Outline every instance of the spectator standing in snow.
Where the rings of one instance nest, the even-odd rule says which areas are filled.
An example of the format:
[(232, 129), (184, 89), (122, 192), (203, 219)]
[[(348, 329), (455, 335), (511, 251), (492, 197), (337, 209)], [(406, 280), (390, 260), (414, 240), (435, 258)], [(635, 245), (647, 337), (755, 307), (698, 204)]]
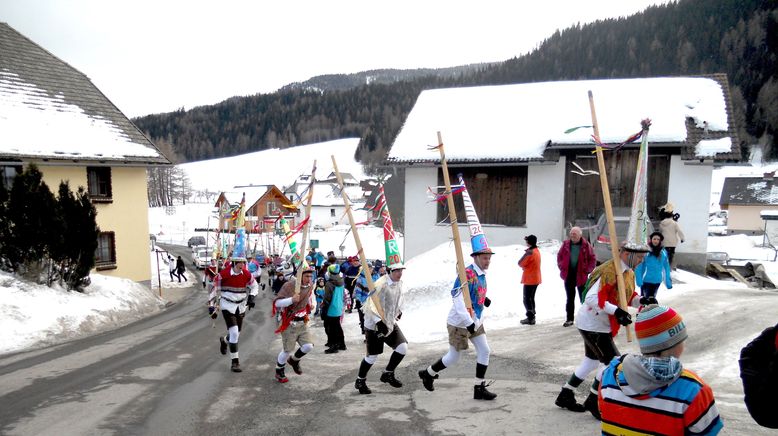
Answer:
[(592, 245), (586, 239), (582, 238), (582, 230), (578, 227), (572, 227), (569, 234), (569, 238), (561, 246), (557, 256), (557, 264), (560, 271), (560, 275), (563, 280), (566, 293), (566, 320), (562, 326), (567, 327), (573, 325), (574, 317), (576, 289), (578, 290), (579, 301), (582, 298), (585, 284), (589, 275), (596, 265), (596, 259)]
[(342, 276), (340, 274), (340, 265), (333, 264), (328, 267), (328, 277), (325, 286), (325, 291), (322, 308), (322, 317), (324, 321), (325, 329), (327, 336), (327, 348), (324, 352), (328, 354), (335, 353), (341, 350), (346, 350), (345, 340), (341, 324), (341, 318), (344, 312), (347, 298)]
[(518, 264), (523, 269), (521, 282), (523, 285), (523, 302), (526, 312), (526, 318), (519, 322), (524, 325), (534, 325), (536, 316), (535, 295), (538, 287), (541, 282), (541, 256), (537, 244), (537, 237), (534, 235), (529, 235), (524, 238), (528, 246)]
[(179, 284), (181, 282), (181, 278), (185, 279), (183, 280), (185, 281), (189, 281), (188, 280), (185, 273), (186, 271), (185, 265), (183, 260), (180, 254), (177, 258), (176, 263), (176, 272), (178, 276), (179, 280)]
[(668, 255), (668, 260), (672, 269), (675, 270), (675, 266), (673, 262), (676, 247), (679, 243), (683, 243), (685, 238), (680, 226), (677, 222), (680, 216), (679, 214), (675, 213), (673, 204), (668, 202), (667, 204), (660, 209), (659, 218), (661, 219), (660, 224), (660, 230), (663, 236), (663, 243)]
[[(177, 263), (175, 259), (170, 255), (168, 255), (168, 264), (170, 277), (170, 281), (173, 282), (174, 280), (174, 276), (178, 277), (177, 270)], [(180, 279), (179, 277), (179, 281), (180, 283)]]
[(641, 289), (641, 296), (656, 298), (658, 288), (664, 280), (667, 290), (672, 289), (671, 271), (668, 256), (662, 245), (663, 236), (661, 232), (656, 231), (650, 235), (648, 243), (651, 250), (641, 263), (635, 268), (636, 283)]

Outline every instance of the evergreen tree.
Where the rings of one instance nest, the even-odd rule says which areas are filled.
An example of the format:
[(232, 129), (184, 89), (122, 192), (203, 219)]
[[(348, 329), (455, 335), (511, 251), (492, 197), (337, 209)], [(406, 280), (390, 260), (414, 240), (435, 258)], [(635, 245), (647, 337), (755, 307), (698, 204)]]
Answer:
[(60, 238), (62, 235), (54, 235), (52, 231), (51, 215), (56, 212), (57, 205), (53, 195), (46, 184), (42, 179), (42, 175), (35, 164), (30, 164), (24, 171), (16, 176), (9, 195), (7, 211), (8, 225), (10, 229), (7, 241), (2, 247), (2, 254), (11, 263), (11, 267), (14, 272), (19, 273), (32, 280), (39, 281), (46, 264), (52, 239)]
[(0, 269), (6, 270), (10, 270), (10, 265), (7, 261), (3, 253), (4, 251), (3, 246), (7, 244), (10, 233), (10, 225), (7, 206), (8, 206), (8, 191), (2, 183), (0, 183)]
[(56, 270), (60, 273), (58, 279), (65, 284), (68, 290), (74, 290), (83, 291), (83, 287), (88, 284), (89, 273), (95, 264), (94, 254), (97, 247), (97, 240), (99, 232), (96, 222), (96, 211), (83, 187), (79, 187), (77, 194), (73, 194), (67, 181), (62, 181), (59, 186), (58, 207), (60, 215), (59, 221), (62, 231), (63, 237), (60, 245), (51, 247), (51, 258), (57, 266)]

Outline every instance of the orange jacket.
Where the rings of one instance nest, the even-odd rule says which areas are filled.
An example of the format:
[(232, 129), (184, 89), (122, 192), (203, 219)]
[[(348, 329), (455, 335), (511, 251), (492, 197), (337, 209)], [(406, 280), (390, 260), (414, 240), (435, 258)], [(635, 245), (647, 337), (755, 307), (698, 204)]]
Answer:
[(535, 285), (541, 284), (541, 256), (537, 247), (533, 248), (528, 248), (523, 256), (519, 261), (518, 264), (523, 270), (521, 282), (522, 284)]

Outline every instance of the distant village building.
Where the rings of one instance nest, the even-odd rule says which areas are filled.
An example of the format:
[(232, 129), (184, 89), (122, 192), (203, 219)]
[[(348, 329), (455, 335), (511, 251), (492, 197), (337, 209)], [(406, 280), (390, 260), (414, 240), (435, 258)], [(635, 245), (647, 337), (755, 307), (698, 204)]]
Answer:
[(279, 188), (274, 185), (253, 185), (251, 186), (235, 186), (232, 191), (225, 191), (220, 193), (214, 205), (218, 215), (218, 211), (223, 211), (220, 219), (215, 222), (213, 228), (219, 228), (231, 232), (235, 230), (235, 221), (231, 219), (228, 212), (234, 208), (239, 207), (241, 200), (245, 197), (245, 220), (244, 227), (248, 233), (259, 233), (276, 232), (280, 227), (280, 218), (281, 214), (289, 223), (290, 227), (294, 227), (299, 217), (300, 211), (298, 207), (282, 193)]
[(17, 173), (30, 163), (36, 164), (42, 173), (44, 181), (55, 194), (61, 181), (66, 180), (75, 191), (80, 185), (86, 188), (97, 211), (97, 223), (100, 229), (96, 259), (96, 271), (101, 274), (126, 278), (139, 282), (150, 283), (148, 206), (146, 169), (151, 166), (170, 165), (169, 161), (156, 147), (85, 75), (39, 46), (4, 23), (0, 23), (0, 173), (3, 185), (9, 186)]
[[(317, 177), (314, 187), (311, 209), (311, 225), (326, 228), (342, 224), (349, 225), (341, 193), (341, 189), (334, 172), (321, 179)], [(365, 222), (368, 218), (367, 212), (361, 209), (365, 204), (365, 195), (359, 180), (348, 173), (341, 173), (345, 189), (349, 199), (352, 203), (352, 212), (356, 222)], [(307, 195), (305, 191), (310, 183), (310, 175), (300, 175), (290, 186), (284, 190), (284, 194), (291, 200), (297, 202), (301, 196)], [(301, 207), (303, 216), (306, 208)]]
[(727, 233), (732, 234), (763, 234), (765, 223), (761, 213), (765, 211), (778, 211), (778, 182), (775, 178), (775, 172), (765, 173), (763, 177), (727, 177), (724, 181), (719, 204), (722, 210), (727, 210)]
[[(414, 256), (451, 239), (445, 204), (431, 203), (428, 188), (443, 185), (439, 153), (427, 146), (437, 145), (437, 131), (441, 132), (452, 182), (461, 172), (491, 245), (521, 244), (525, 235), (535, 234), (540, 239), (563, 239), (571, 225), (594, 223), (604, 210), (599, 175), (580, 175), (598, 169), (591, 139), (591, 117), (587, 92), (592, 90), (602, 142), (617, 145), (641, 129), (641, 120), (648, 117), (653, 121), (649, 133), (648, 212), (654, 220), (660, 206), (673, 201), (687, 240), (677, 248), (677, 264), (696, 271), (704, 270), (707, 242), (708, 201), (713, 163), (739, 159), (739, 146), (735, 130), (726, 75), (705, 77), (685, 77), (554, 82), (430, 90), (422, 92), (388, 153), (385, 165), (405, 168), (404, 199), (405, 259)], [(632, 143), (616, 151), (604, 151), (612, 206), (630, 208), (640, 143)], [(466, 222), (460, 198), (456, 197), (459, 223)], [(466, 239), (467, 228), (459, 227)]]

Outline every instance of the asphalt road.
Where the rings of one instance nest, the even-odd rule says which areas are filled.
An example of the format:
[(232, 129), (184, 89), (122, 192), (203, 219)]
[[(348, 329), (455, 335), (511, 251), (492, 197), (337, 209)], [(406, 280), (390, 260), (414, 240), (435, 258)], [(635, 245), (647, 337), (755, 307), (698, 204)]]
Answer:
[[(205, 293), (201, 287), (192, 289), (192, 295), (163, 312), (117, 330), (41, 350), (0, 357), (0, 435), (164, 435), (323, 434), (327, 435), (482, 434), (547, 434), (562, 435), (599, 434), (599, 423), (589, 415), (564, 411), (552, 405), (559, 389), (581, 358), (581, 340), (575, 329), (549, 323), (488, 332), (492, 353), (488, 376), (497, 380), (490, 388), (500, 396), (493, 402), (472, 401), (472, 384), (475, 361), (472, 351), (465, 354), (459, 363), (441, 374), (434, 393), (424, 390), (415, 373), (447, 350), (447, 343), (410, 344), (408, 357), (401, 363), (396, 376), (406, 384), (397, 390), (377, 381), (382, 367), (387, 363), (389, 352), (381, 356), (367, 379), (373, 395), (359, 395), (352, 386), (363, 351), (357, 330), (356, 312), (345, 318), (349, 350), (328, 356), (320, 345), (302, 360), (304, 375), (298, 376), (288, 369), (289, 383), (281, 385), (273, 379), (273, 366), (280, 344), (270, 312), (271, 293), (261, 290), (257, 309), (249, 312), (239, 341), (243, 374), (229, 372), (229, 358), (218, 353), (218, 336), (226, 331), (221, 316), (213, 327), (204, 307)], [(672, 302), (686, 319), (690, 335), (683, 361), (712, 385), (725, 423), (725, 434), (744, 435), (769, 434), (752, 422), (744, 407), (736, 369), (741, 335), (748, 335), (755, 325), (774, 325), (778, 311), (778, 292), (751, 290), (705, 290)], [(319, 345), (325, 342), (319, 319), (311, 327)], [(622, 352), (637, 350), (620, 336), (618, 342)], [(582, 402), (585, 394), (583, 385), (577, 395)]]

